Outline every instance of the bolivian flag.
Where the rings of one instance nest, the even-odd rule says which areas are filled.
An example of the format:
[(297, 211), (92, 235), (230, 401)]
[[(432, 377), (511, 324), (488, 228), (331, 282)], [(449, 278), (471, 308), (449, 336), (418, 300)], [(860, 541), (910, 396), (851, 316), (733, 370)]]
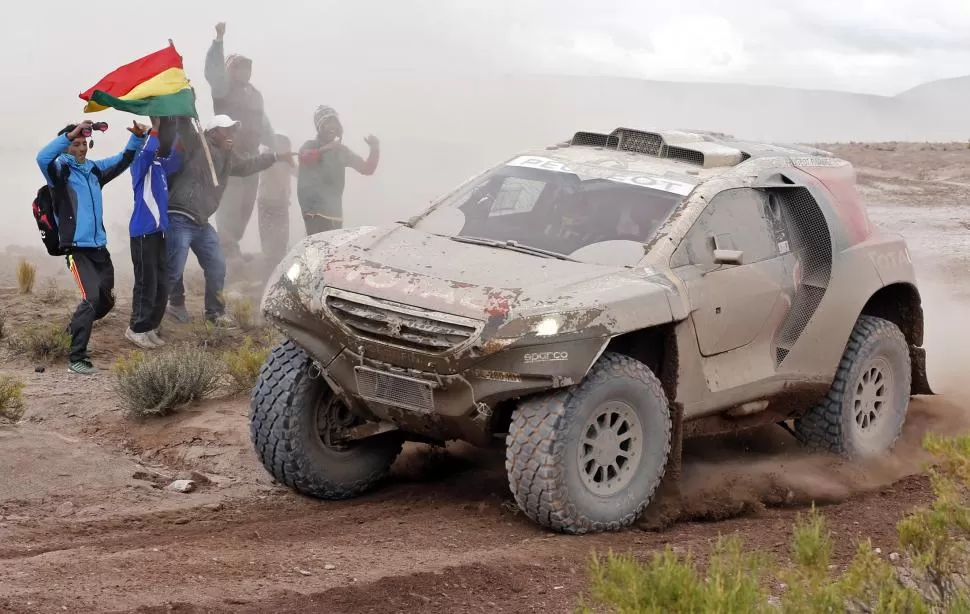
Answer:
[(195, 105), (195, 96), (183, 69), (182, 58), (171, 42), (168, 47), (138, 59), (115, 70), (78, 97), (87, 102), (83, 112), (90, 113), (112, 108), (145, 117), (156, 116), (181, 116), (198, 117)]

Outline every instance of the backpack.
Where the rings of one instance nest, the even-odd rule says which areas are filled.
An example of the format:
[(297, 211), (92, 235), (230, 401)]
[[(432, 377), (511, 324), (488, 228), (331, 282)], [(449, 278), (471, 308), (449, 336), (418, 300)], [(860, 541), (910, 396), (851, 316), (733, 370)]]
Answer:
[[(32, 212), (43, 242), (49, 255), (56, 256), (68, 255), (70, 249), (61, 246), (58, 226), (55, 214), (54, 189), (45, 183), (37, 191), (35, 198), (32, 203)], [(55, 184), (61, 181), (61, 185), (66, 185), (69, 169), (65, 167), (62, 172), (61, 176), (55, 179)], [(101, 171), (96, 165), (92, 170), (101, 183)], [(55, 165), (52, 161), (48, 168), (50, 177), (54, 176)]]
[(33, 215), (43, 242), (49, 255), (56, 256), (67, 255), (67, 250), (61, 248), (58, 228), (54, 212), (52, 190), (46, 183), (38, 189), (37, 194), (32, 204)]

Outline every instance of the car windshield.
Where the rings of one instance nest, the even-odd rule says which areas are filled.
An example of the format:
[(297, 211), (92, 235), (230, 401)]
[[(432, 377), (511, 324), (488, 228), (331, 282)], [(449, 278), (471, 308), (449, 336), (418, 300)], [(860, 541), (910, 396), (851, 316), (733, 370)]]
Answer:
[[(486, 242), (508, 243), (512, 247), (532, 248), (566, 256), (584, 262), (633, 266), (643, 257), (643, 248), (693, 186), (665, 178), (616, 173), (609, 177), (588, 177), (550, 159), (522, 157), (497, 167), (474, 180), (420, 218), (413, 227), (430, 233), (459, 238), (482, 239)], [(534, 163), (523, 165), (522, 160)]]

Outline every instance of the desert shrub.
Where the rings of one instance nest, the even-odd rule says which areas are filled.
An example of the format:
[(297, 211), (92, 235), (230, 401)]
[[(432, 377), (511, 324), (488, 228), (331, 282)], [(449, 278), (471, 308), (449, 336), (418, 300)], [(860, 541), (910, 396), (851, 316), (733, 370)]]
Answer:
[(0, 375), (0, 417), (16, 422), (22, 418), (24, 413), (24, 405), (22, 393), (24, 386), (24, 382), (18, 378), (6, 375)]
[(949, 606), (953, 612), (956, 603), (965, 603), (970, 595), (970, 494), (970, 437), (942, 437), (931, 435), (924, 440), (924, 447), (933, 454), (936, 464), (928, 470), (935, 497), (930, 505), (918, 507), (900, 521), (897, 526), (901, 543), (912, 562), (914, 583), (937, 606)]
[(139, 350), (133, 350), (124, 355), (120, 356), (116, 359), (112, 369), (113, 374), (117, 377), (127, 374), (134, 370), (144, 359), (145, 355), (143, 351)]
[(117, 390), (125, 410), (134, 415), (145, 416), (159, 416), (171, 414), (184, 406), (202, 399), (218, 390), (220, 381), (224, 374), (223, 366), (210, 353), (199, 347), (187, 344), (147, 354), (133, 353), (124, 360), (116, 363), (113, 369)]
[(670, 546), (659, 552), (653, 553), (647, 564), (642, 564), (630, 555), (617, 555), (611, 552), (602, 560), (595, 554), (589, 566), (591, 605), (582, 604), (578, 610), (591, 613), (599, 610), (599, 606), (609, 606), (609, 611), (625, 614), (663, 614), (673, 612), (718, 612), (734, 614), (768, 612), (767, 595), (760, 582), (766, 573), (766, 562), (760, 555), (744, 553), (740, 537), (721, 537), (716, 544), (706, 574), (701, 574), (689, 553), (683, 556), (676, 554)]
[(227, 372), (233, 383), (233, 392), (240, 392), (253, 389), (262, 366), (269, 354), (269, 348), (256, 342), (248, 335), (238, 347), (223, 354), (223, 359), (226, 365)]
[[(970, 437), (928, 437), (923, 445), (936, 459), (929, 472), (935, 496), (933, 503), (915, 509), (898, 523), (898, 535), (905, 554), (894, 555), (895, 565), (883, 559), (867, 540), (859, 544), (849, 567), (839, 575), (830, 564), (833, 543), (823, 515), (814, 508), (797, 516), (792, 530), (789, 563), (780, 565), (758, 555), (746, 554), (739, 538), (719, 539), (702, 574), (690, 555), (678, 556), (669, 547), (642, 563), (628, 555), (618, 556), (610, 552), (604, 560), (594, 554), (588, 570), (589, 588), (579, 605), (579, 612), (717, 612), (721, 613), (781, 611), (790, 614), (833, 612), (923, 613), (938, 612), (970, 612), (970, 450)], [(764, 587), (778, 587), (773, 596)]]
[(12, 336), (9, 343), (12, 349), (17, 353), (35, 360), (54, 360), (67, 357), (70, 351), (71, 336), (64, 324), (52, 323), (27, 325)]
[(18, 264), (17, 273), (18, 289), (21, 294), (30, 294), (33, 290), (36, 278), (36, 267), (24, 258), (21, 258)]
[(40, 300), (45, 304), (52, 305), (59, 303), (64, 296), (64, 295), (55, 278), (48, 278), (46, 286), (40, 296)]
[(197, 345), (203, 349), (212, 350), (224, 349), (236, 342), (230, 330), (218, 327), (207, 321), (203, 320), (193, 322), (192, 327), (192, 336), (196, 341)]
[(240, 296), (230, 296), (225, 301), (227, 313), (235, 322), (240, 328), (246, 331), (252, 330), (256, 325), (256, 309), (252, 300), (246, 297)]
[(5, 315), (1, 313), (0, 314), (0, 339), (4, 339), (5, 337)]

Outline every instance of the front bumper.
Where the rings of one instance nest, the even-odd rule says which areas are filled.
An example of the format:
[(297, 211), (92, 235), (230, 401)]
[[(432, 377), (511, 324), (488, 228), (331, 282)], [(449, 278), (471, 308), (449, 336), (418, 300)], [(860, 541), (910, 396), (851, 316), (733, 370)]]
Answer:
[(509, 373), (468, 371), (464, 373), (447, 375), (410, 370), (370, 360), (345, 348), (324, 369), (326, 376), (343, 400), (356, 412), (374, 419), (388, 421), (403, 430), (438, 440), (461, 439), (484, 445), (491, 439), (491, 428), (494, 409), (501, 401), (553, 388), (558, 382), (555, 376), (525, 376)]
[[(332, 389), (352, 410), (371, 419), (391, 422), (402, 430), (438, 440), (461, 439), (484, 445), (491, 441), (496, 410), (504, 401), (573, 384), (581, 380), (607, 344), (609, 338), (587, 331), (549, 339), (483, 339), (480, 328), (450, 351), (434, 355), (360, 336), (346, 324), (349, 312), (358, 329), (374, 331), (369, 319), (361, 324), (362, 318), (372, 315), (365, 300), (350, 306), (326, 302), (331, 294), (339, 300), (348, 294), (298, 286), (284, 278), (275, 283), (263, 299), (263, 312), (267, 319), (314, 358)], [(335, 314), (333, 309), (343, 309), (343, 314)]]

